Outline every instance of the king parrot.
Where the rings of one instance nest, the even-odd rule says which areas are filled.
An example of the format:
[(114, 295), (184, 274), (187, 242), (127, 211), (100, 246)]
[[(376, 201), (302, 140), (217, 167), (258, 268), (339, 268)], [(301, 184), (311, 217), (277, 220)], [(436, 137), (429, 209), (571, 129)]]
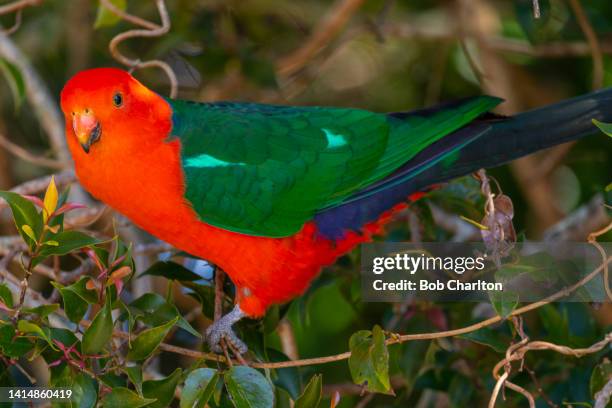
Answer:
[(127, 217), (142, 229), (184, 251), (221, 267), (236, 285), (235, 308), (208, 328), (205, 336), (212, 350), (219, 352), (221, 338), (231, 343), (242, 353), (247, 348), (232, 330), (232, 325), (243, 317), (260, 318), (269, 306), (285, 302), (303, 293), (322, 268), (333, 263), (338, 257), (378, 234), (395, 213), (439, 183), (488, 167), (497, 166), (530, 153), (584, 136), (595, 131), (591, 119), (612, 120), (612, 90), (601, 91), (507, 118), (488, 112), (503, 100), (484, 95), (422, 110), (384, 114), (349, 108), (283, 106), (230, 102), (205, 103), (167, 99), (145, 87), (127, 72), (109, 67), (82, 71), (68, 81), (61, 93), (61, 105), (65, 118), (67, 143), (73, 157), (78, 180), (93, 195)]

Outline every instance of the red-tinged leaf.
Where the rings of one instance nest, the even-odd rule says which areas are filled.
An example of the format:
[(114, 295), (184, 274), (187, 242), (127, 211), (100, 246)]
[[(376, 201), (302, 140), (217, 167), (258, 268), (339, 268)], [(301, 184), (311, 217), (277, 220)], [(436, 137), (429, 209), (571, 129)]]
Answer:
[(80, 209), (84, 209), (88, 207), (84, 205), (77, 203), (66, 203), (54, 212), (53, 215), (54, 217), (73, 210)]
[(0, 310), (3, 310), (7, 312), (12, 312), (13, 309), (9, 308), (4, 302), (0, 301)]
[(128, 276), (131, 274), (132, 270), (129, 266), (124, 266), (112, 272), (110, 276), (111, 279), (123, 279), (123, 278)]
[(28, 200), (41, 209), (44, 208), (44, 204), (42, 200), (39, 197), (31, 195), (23, 195), (24, 198)]
[(124, 286), (124, 282), (120, 279), (114, 279), (113, 282), (114, 286), (115, 285), (117, 292), (117, 296), (119, 296)]
[(105, 268), (95, 252), (91, 249), (85, 249), (84, 251), (89, 258), (94, 262), (99, 270), (103, 272), (105, 271)]

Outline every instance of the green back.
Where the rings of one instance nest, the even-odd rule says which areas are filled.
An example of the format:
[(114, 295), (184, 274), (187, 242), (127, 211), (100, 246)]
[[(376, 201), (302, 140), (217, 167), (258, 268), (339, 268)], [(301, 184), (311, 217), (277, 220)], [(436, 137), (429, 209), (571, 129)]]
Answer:
[(295, 233), (320, 209), (338, 205), (360, 190), (390, 174), (428, 145), (466, 124), (499, 103), (498, 99), (484, 96), (468, 100), (462, 104), (437, 111), (411, 115), (403, 119), (356, 109), (316, 107), (296, 107), (235, 103), (197, 103), (185, 101), (168, 100), (173, 109), (173, 135), (181, 140), (181, 158), (186, 181), (186, 198), (203, 221), (224, 229), (256, 236), (283, 237)]

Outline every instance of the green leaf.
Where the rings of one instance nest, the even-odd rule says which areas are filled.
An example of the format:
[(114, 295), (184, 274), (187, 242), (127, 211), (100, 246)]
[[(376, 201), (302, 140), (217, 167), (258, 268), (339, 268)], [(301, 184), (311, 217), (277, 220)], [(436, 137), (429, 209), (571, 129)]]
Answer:
[(33, 334), (41, 338), (46, 341), (49, 345), (51, 347), (55, 350), (58, 350), (51, 340), (48, 328), (42, 328), (36, 324), (26, 320), (19, 320), (17, 325), (17, 329), (21, 332), (26, 333)]
[(86, 285), (90, 278), (88, 277), (81, 277), (77, 282), (65, 287), (56, 282), (50, 282), (60, 293), (62, 297), (66, 314), (71, 321), (76, 323), (80, 322), (87, 311), (89, 307), (89, 304), (93, 304), (97, 302), (97, 295), (95, 291), (86, 289)]
[(459, 336), (457, 336), (489, 347), (499, 353), (502, 353), (506, 351), (508, 346), (511, 342), (511, 338), (502, 334), (497, 331), (487, 327), (468, 333)]
[(46, 304), (42, 305), (32, 308), (22, 308), (22, 313), (32, 314), (36, 315), (41, 318), (44, 318), (53, 313), (59, 309), (59, 304), (53, 303), (55, 304)]
[(352, 354), (349, 360), (349, 368), (354, 382), (359, 385), (364, 384), (369, 391), (382, 393), (393, 394), (390, 386), (389, 373), (389, 356), (385, 340), (384, 332), (379, 326), (375, 326), (372, 331), (365, 330), (359, 331), (352, 335), (349, 341), (349, 348)]
[(192, 327), (180, 314), (176, 306), (170, 303), (163, 297), (157, 294), (152, 293), (148, 293), (133, 301), (129, 306), (135, 317), (145, 323), (152, 326), (158, 326), (167, 322), (178, 316), (179, 318), (177, 325), (196, 337), (201, 337), (201, 334)]
[(132, 366), (127, 366), (122, 369), (127, 375), (129, 379), (134, 385), (137, 390), (139, 394), (142, 394), (142, 384), (143, 380), (142, 371), (142, 367), (139, 365)]
[(16, 337), (15, 328), (10, 324), (0, 324), (0, 354), (10, 358), (21, 358), (31, 350), (35, 345), (28, 339), (24, 337)]
[(106, 395), (102, 401), (102, 407), (107, 408), (138, 408), (146, 406), (151, 406), (155, 401), (155, 399), (144, 398), (139, 396), (138, 394), (124, 387), (115, 387), (110, 393)]
[(611, 137), (612, 137), (612, 123), (607, 123), (601, 122), (595, 119), (592, 119), (592, 121), (602, 132)]
[(93, 379), (89, 375), (72, 370), (68, 365), (63, 364), (51, 369), (51, 379), (49, 385), (55, 388), (66, 388), (71, 389), (73, 393), (69, 405), (64, 402), (58, 401), (52, 403), (52, 408), (80, 407), (79, 408), (94, 408), (97, 400), (97, 392), (98, 388)]
[(609, 361), (605, 361), (595, 367), (592, 373), (590, 380), (590, 392), (592, 396), (593, 396), (603, 388), (612, 377), (612, 362)]
[(57, 234), (53, 235), (53, 240), (57, 242), (58, 246), (46, 246), (40, 251), (39, 255), (33, 260), (35, 265), (39, 263), (46, 258), (53, 255), (61, 256), (82, 248), (91, 246), (102, 243), (102, 241), (77, 231), (64, 231)]
[(76, 406), (80, 408), (94, 408), (97, 400), (97, 393), (98, 389), (97, 385), (93, 379), (84, 373), (76, 373), (75, 376), (74, 381), (71, 386), (73, 393), (73, 398)]
[(519, 302), (519, 294), (505, 291), (489, 291), (488, 294), (492, 305), (495, 310), (500, 317), (506, 319), (504, 318), (508, 317), (517, 306)]
[(226, 388), (233, 403), (236, 408), (267, 408), (273, 406), (274, 398), (273, 390), (267, 379), (258, 371), (250, 367), (244, 366), (234, 366), (224, 374), (224, 380)]
[(157, 276), (161, 276), (171, 280), (186, 281), (194, 281), (203, 279), (202, 277), (181, 265), (171, 261), (159, 261), (154, 264), (144, 272), (139, 275), (139, 277), (144, 275)]
[[(273, 380), (274, 385), (278, 388), (284, 389), (290, 396), (292, 400), (297, 400), (303, 389), (302, 379), (299, 371), (297, 367), (286, 367), (282, 368), (274, 369), (275, 378)], [(279, 351), (272, 348), (267, 348), (265, 353), (269, 362), (283, 362), (291, 360), (286, 355)]]
[(185, 384), (181, 395), (180, 408), (201, 408), (205, 406), (215, 390), (219, 377), (217, 370), (209, 368), (200, 368), (192, 371), (185, 380)]
[(142, 385), (143, 396), (147, 398), (157, 399), (150, 407), (155, 408), (165, 408), (169, 406), (173, 399), (175, 390), (181, 378), (182, 370), (178, 368), (169, 376), (160, 380), (153, 380), (145, 381)]
[(131, 349), (129, 350), (127, 358), (131, 360), (143, 360), (149, 357), (154, 352), (173, 326), (176, 324), (179, 318), (177, 317), (172, 320), (160, 326), (144, 330), (131, 342)]
[[(121, 20), (120, 17), (113, 13), (105, 7), (99, 2), (94, 28), (96, 29), (104, 27), (112, 26), (116, 24)], [(111, 3), (122, 11), (126, 11), (127, 4), (126, 0), (110, 0), (110, 4)]]
[(86, 354), (95, 354), (101, 351), (111, 338), (113, 329), (111, 302), (111, 298), (109, 294), (107, 294), (105, 304), (98, 312), (89, 327), (85, 332), (82, 339), (82, 351)]
[(62, 297), (64, 306), (64, 310), (66, 314), (70, 321), (76, 323), (80, 322), (87, 311), (89, 307), (88, 303), (85, 301), (74, 292), (66, 288), (61, 288), (59, 290)]
[(24, 80), (20, 70), (13, 64), (9, 62), (4, 59), (0, 58), (0, 70), (4, 76), (8, 83), (14, 100), (16, 110), (19, 109), (24, 99), (26, 89)]
[(4, 303), (7, 307), (12, 308), (13, 308), (14, 302), (13, 298), (12, 293), (6, 284), (2, 283), (0, 283), (0, 301)]
[(318, 407), (322, 397), (322, 374), (315, 374), (310, 380), (301, 396), (295, 401), (294, 408), (314, 408)]
[(43, 228), (41, 215), (37, 211), (33, 203), (18, 194), (12, 192), (0, 191), (0, 197), (7, 201), (12, 211), (15, 224), (19, 233), (27, 244), (32, 248), (36, 240), (29, 237), (23, 229), (23, 226), (26, 225), (30, 227), (35, 237), (40, 237)]

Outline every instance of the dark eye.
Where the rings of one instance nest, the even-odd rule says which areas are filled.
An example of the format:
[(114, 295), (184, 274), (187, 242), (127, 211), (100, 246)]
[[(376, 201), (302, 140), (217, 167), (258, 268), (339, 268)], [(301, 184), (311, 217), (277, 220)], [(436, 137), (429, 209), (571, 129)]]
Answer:
[(123, 97), (121, 93), (119, 92), (118, 92), (113, 95), (113, 102), (114, 106), (118, 108), (122, 106), (123, 104)]

